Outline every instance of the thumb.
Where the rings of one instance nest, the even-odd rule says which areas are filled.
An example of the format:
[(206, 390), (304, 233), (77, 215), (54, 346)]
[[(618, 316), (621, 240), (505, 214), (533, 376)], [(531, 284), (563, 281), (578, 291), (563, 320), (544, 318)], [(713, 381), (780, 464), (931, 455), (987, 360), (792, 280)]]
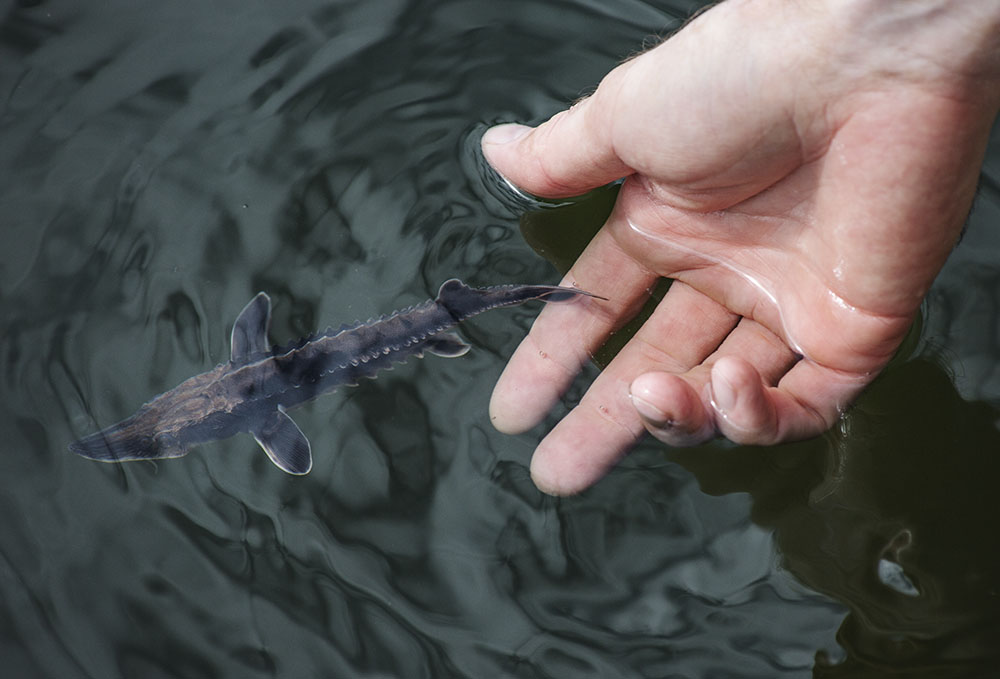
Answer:
[(610, 118), (603, 110), (605, 100), (598, 91), (593, 97), (586, 99), (535, 128), (514, 124), (499, 125), (486, 131), (482, 139), (483, 154), (492, 167), (515, 186), (529, 193), (543, 197), (557, 198), (578, 195), (621, 178), (634, 172), (616, 154), (611, 139), (612, 127), (601, 122)]

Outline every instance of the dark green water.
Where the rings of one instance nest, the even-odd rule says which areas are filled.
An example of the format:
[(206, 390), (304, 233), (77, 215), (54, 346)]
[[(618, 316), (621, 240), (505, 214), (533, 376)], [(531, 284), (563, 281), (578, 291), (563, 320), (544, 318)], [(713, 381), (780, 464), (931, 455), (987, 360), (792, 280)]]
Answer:
[(183, 459), (115, 466), (80, 459), (65, 450), (71, 440), (124, 417), (150, 397), (228, 358), (229, 325), (255, 291), (267, 290), (276, 305), (271, 337), (277, 342), (423, 300), (452, 275), (476, 284), (556, 281), (557, 272), (528, 242), (560, 265), (607, 208), (607, 194), (565, 208), (525, 213), (484, 173), (475, 149), (484, 125), (499, 120), (538, 121), (590, 89), (615, 63), (695, 9), (697, 3), (628, 0), (243, 2), (110, 1), (0, 3), (0, 356), (0, 676), (60, 678), (539, 677), (990, 677), (1000, 648), (1000, 502), (996, 490), (1000, 460), (1000, 136), (992, 148), (969, 231), (928, 299), (922, 333), (835, 432), (813, 441), (761, 450), (717, 444), (673, 453), (647, 443), (598, 486), (577, 498), (557, 500), (539, 495), (528, 478), (527, 463), (542, 430), (511, 438), (492, 431), (485, 412), (493, 383), (538, 309), (525, 307), (483, 315), (462, 329), (474, 350), (462, 359), (418, 361), (297, 410), (294, 417), (312, 441), (316, 467), (303, 479), (278, 472), (248, 436), (202, 447)]

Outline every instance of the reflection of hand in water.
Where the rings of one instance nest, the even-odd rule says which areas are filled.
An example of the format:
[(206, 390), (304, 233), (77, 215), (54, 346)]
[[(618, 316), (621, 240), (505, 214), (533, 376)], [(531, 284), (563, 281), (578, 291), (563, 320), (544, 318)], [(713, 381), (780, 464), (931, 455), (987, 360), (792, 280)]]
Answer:
[(997, 6), (929, 1), (907, 5), (915, 14), (896, 17), (897, 3), (723, 3), (706, 12), (666, 43), (612, 71), (592, 96), (533, 131), (518, 126), (494, 128), (483, 139), (484, 154), (498, 171), (523, 190), (543, 196), (567, 196), (626, 175), (613, 215), (568, 274), (569, 281), (614, 301), (545, 309), (501, 377), (491, 407), (495, 425), (503, 431), (520, 431), (539, 423), (593, 351), (637, 310), (660, 275), (677, 281), (637, 335), (595, 382), (581, 402), (540, 445), (531, 466), (536, 483), (549, 492), (573, 493), (596, 481), (647, 429), (668, 444), (691, 444), (720, 433), (737, 442), (767, 444), (810, 436), (826, 429), (890, 358), (960, 230), (971, 200), (1000, 91), (994, 85), (1000, 16)]
[(995, 487), (1000, 476), (1000, 436), (994, 424), (1000, 413), (987, 405), (963, 402), (942, 370), (927, 360), (917, 360), (891, 368), (860, 399), (844, 420), (848, 434), (771, 448), (675, 451), (670, 456), (694, 473), (703, 489), (712, 494), (750, 493), (755, 522), (773, 529), (785, 567), (807, 585), (844, 603), (851, 611), (837, 635), (848, 656), (834, 667), (816, 666), (816, 677), (886, 676), (878, 672), (890, 668), (899, 676), (956, 677), (992, 676), (975, 672), (985, 666), (995, 670), (1000, 648), (1000, 601), (996, 579), (1000, 569), (1000, 537), (996, 518), (1000, 513)]

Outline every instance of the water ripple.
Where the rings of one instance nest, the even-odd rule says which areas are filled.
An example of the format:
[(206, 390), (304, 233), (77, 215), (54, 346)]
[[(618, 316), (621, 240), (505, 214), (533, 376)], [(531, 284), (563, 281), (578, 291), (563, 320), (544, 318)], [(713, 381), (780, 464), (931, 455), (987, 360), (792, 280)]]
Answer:
[[(0, 19), (0, 211), (6, 240), (0, 256), (0, 475), (0, 662), (10, 676), (53, 677), (797, 677), (947, 657), (963, 668), (989, 657), (988, 634), (996, 629), (992, 490), (996, 387), (997, 197), (987, 191), (962, 246), (929, 299), (923, 353), (942, 343), (950, 360), (904, 362), (830, 438), (766, 450), (713, 445), (666, 455), (658, 446), (644, 445), (597, 487), (577, 498), (553, 499), (536, 492), (526, 466), (542, 429), (517, 437), (499, 436), (487, 421), (489, 389), (538, 310), (532, 307), (486, 313), (462, 329), (474, 349), (462, 359), (415, 361), (292, 412), (312, 443), (316, 467), (303, 479), (281, 474), (247, 435), (200, 448), (183, 459), (106, 466), (69, 455), (67, 442), (121, 418), (163, 390), (228, 358), (229, 325), (252, 294), (263, 288), (275, 301), (271, 337), (277, 343), (424, 300), (452, 275), (482, 284), (553, 281), (566, 263), (575, 225), (600, 220), (614, 189), (567, 209), (514, 199), (483, 166), (477, 142), (486, 125), (501, 120), (539, 121), (590, 89), (615, 62), (692, 11), (697, 3), (637, 1), (337, 0), (71, 3), (15, 3)], [(920, 596), (879, 580), (880, 558), (900, 567)], [(525, 244), (516, 221), (526, 209), (524, 230), (552, 265)], [(560, 215), (560, 238), (538, 214)], [(940, 364), (959, 375), (957, 392)]]

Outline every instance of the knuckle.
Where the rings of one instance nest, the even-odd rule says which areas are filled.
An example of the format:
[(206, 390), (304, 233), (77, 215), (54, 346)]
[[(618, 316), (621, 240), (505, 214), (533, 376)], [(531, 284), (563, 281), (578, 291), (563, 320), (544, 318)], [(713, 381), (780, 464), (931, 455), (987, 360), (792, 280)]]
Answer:
[(653, 342), (646, 338), (637, 335), (634, 339), (636, 349), (644, 365), (648, 365), (656, 369), (671, 372), (685, 371), (689, 367), (684, 365), (680, 359), (668, 350)]
[(548, 348), (529, 332), (526, 339), (530, 346), (531, 354), (545, 366), (544, 370), (554, 370), (561, 373), (563, 377), (572, 377), (576, 375), (585, 359), (581, 359), (579, 352), (566, 354), (567, 346), (562, 346), (554, 351)]
[(638, 442), (646, 431), (634, 409), (622, 407), (617, 401), (600, 399), (589, 391), (581, 401), (578, 407), (610, 424), (614, 428), (626, 433), (633, 442)]

